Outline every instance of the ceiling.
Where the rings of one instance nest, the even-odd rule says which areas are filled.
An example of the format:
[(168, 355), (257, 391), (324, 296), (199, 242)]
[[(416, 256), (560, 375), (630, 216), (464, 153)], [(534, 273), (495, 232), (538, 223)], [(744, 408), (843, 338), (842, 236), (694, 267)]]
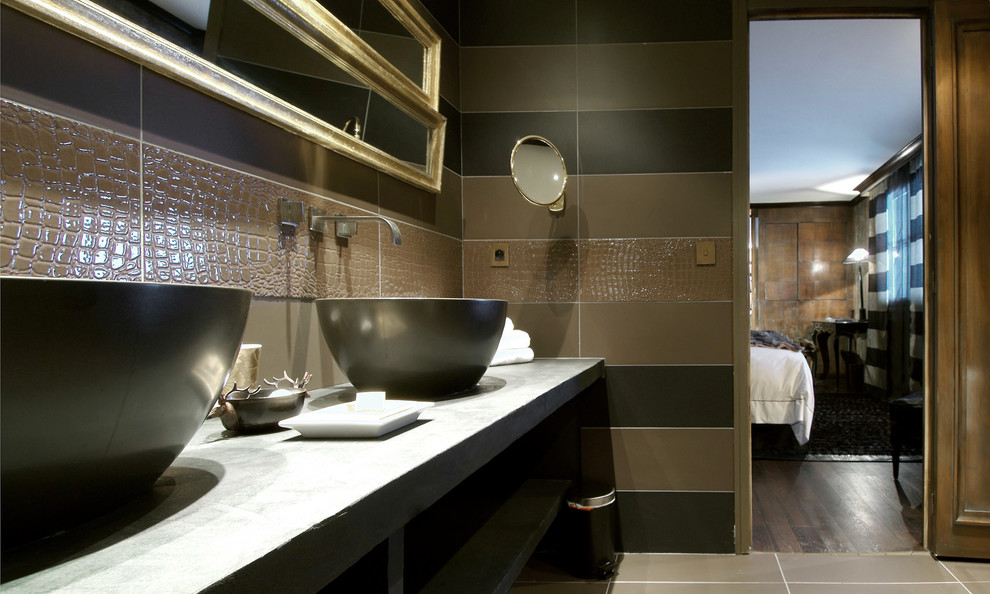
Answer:
[[(802, 20), (756, 21), (750, 23), (750, 203), (772, 203), (850, 201), (857, 194), (850, 190), (922, 132), (920, 24), (916, 19)], [(826, 185), (844, 181), (846, 193)]]

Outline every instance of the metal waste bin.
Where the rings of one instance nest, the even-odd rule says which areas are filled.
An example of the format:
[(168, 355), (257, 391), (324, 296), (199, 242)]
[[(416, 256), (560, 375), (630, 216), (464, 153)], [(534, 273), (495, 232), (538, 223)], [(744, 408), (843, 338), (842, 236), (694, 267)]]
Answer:
[(573, 548), (569, 563), (571, 573), (576, 577), (588, 579), (602, 579), (610, 577), (614, 572), (617, 565), (616, 540), (615, 491), (612, 486), (594, 483), (584, 483), (571, 488), (567, 493), (565, 510), (571, 538), (569, 545)]

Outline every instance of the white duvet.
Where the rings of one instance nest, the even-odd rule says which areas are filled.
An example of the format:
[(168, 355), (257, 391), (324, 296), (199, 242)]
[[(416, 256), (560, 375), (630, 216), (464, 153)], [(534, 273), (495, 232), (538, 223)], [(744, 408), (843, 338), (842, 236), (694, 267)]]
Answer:
[(750, 375), (751, 423), (786, 424), (790, 425), (799, 444), (805, 444), (809, 441), (814, 412), (814, 399), (813, 376), (804, 354), (787, 350), (751, 346)]

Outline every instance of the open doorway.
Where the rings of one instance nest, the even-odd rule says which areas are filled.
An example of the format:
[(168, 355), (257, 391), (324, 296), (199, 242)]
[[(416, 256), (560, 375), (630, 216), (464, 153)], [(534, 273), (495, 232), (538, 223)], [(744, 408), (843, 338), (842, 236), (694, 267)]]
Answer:
[(921, 245), (923, 168), (921, 25), (917, 19), (756, 20), (750, 23), (750, 62), (751, 330), (775, 332), (800, 351), (798, 356), (751, 349), (752, 479), (753, 550), (781, 552), (881, 552), (923, 550), (922, 373), (924, 366), (923, 250)]

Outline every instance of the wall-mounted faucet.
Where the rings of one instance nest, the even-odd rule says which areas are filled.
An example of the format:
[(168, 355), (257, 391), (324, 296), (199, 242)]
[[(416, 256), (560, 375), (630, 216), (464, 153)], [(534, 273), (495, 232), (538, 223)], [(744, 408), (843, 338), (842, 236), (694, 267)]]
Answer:
[(348, 128), (353, 122), (353, 131), (352, 135), (356, 138), (360, 140), (361, 138), (361, 127), (360, 120), (357, 116), (351, 116), (345, 123), (342, 128), (343, 132), (347, 133)]
[(400, 230), (394, 222), (382, 216), (374, 215), (359, 216), (339, 215), (323, 215), (315, 212), (323, 209), (311, 208), (310, 225), (310, 231), (320, 233), (326, 233), (329, 231), (327, 223), (335, 222), (335, 236), (342, 238), (348, 238), (357, 233), (357, 223), (361, 221), (374, 221), (381, 222), (388, 226), (392, 234), (392, 243), (396, 246), (401, 245), (402, 239)]
[[(328, 223), (335, 222), (335, 236), (342, 238), (348, 238), (357, 233), (357, 223), (361, 221), (372, 221), (381, 222), (388, 226), (392, 234), (392, 243), (397, 246), (401, 245), (402, 239), (400, 230), (394, 222), (382, 216), (376, 215), (326, 215), (326, 209), (314, 206), (309, 208), (309, 228), (311, 232), (324, 234), (329, 232)], [(280, 199), (279, 203), (280, 215), (280, 222), (284, 230), (288, 230), (294, 233), (296, 228), (302, 221), (305, 206), (302, 201)]]

